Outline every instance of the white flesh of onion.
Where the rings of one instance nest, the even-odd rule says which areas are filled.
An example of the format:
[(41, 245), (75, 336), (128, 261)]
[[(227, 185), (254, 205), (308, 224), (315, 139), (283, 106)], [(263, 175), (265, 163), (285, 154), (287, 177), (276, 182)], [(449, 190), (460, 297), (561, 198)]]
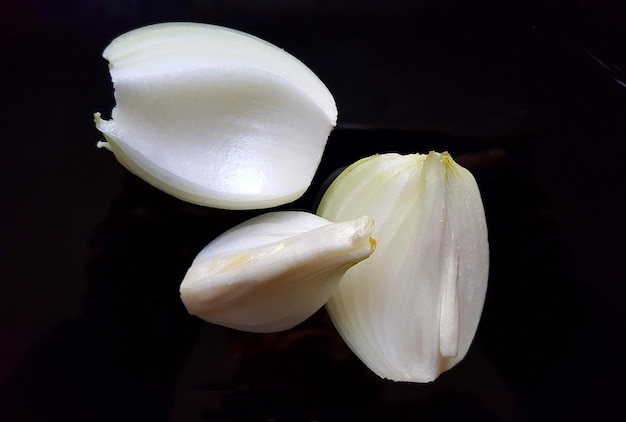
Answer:
[(303, 321), (324, 305), (349, 267), (366, 258), (374, 251), (375, 244), (372, 221), (365, 217), (339, 223), (332, 223), (311, 213), (295, 211), (283, 211), (264, 214), (232, 228), (214, 240), (198, 254), (183, 280), (180, 290), (182, 300), (189, 312), (209, 322), (245, 331), (262, 332), (281, 331), (292, 327)]
[(190, 23), (168, 23), (144, 27), (119, 36), (105, 49), (103, 56), (108, 60), (117, 103), (110, 120), (104, 121), (97, 112), (94, 121), (107, 140), (98, 145), (110, 149), (124, 166), (151, 184), (185, 201), (213, 207), (232, 209), (252, 209), (272, 207), (290, 202), (301, 196), (309, 186), (319, 163), (329, 135), (336, 122), (337, 110), (333, 97), (316, 75), (302, 63), (281, 49), (249, 34), (213, 25)]
[(318, 214), (332, 221), (341, 221), (365, 214), (375, 220), (378, 244), (376, 253), (347, 272), (327, 305), (332, 320), (341, 335), (351, 348), (370, 369), (381, 377), (397, 381), (429, 382), (459, 362), (467, 353), (478, 325), (486, 291), (489, 261), (487, 231), (483, 207), (478, 187), (471, 173), (455, 163), (449, 155), (431, 152), (427, 155), (412, 155), (384, 154), (363, 159), (346, 169), (331, 185), (321, 201)]

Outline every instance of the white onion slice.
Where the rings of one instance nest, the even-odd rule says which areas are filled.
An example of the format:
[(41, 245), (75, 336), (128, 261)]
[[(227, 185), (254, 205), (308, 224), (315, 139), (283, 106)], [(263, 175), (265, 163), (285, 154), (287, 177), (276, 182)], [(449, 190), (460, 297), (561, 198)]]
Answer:
[(94, 121), (107, 140), (98, 145), (110, 149), (124, 166), (151, 184), (185, 201), (207, 206), (230, 209), (252, 209), (272, 207), (290, 202), (300, 197), (308, 188), (319, 163), (329, 135), (336, 123), (337, 111), (333, 97), (316, 75), (301, 62), (281, 49), (249, 34), (218, 26), (194, 23), (168, 23), (147, 26), (117, 37), (105, 50), (103, 56), (108, 60), (117, 103), (110, 120), (104, 121), (97, 112)]
[(397, 381), (429, 382), (437, 378), (440, 373), (451, 368), (463, 358), (469, 349), (480, 319), (487, 286), (489, 259), (487, 230), (481, 198), (476, 182), (470, 172), (455, 163), (449, 155), (431, 152), (427, 155), (412, 155), (384, 154), (363, 159), (348, 167), (331, 185), (320, 203), (318, 214), (332, 221), (342, 221), (366, 214), (375, 220), (378, 244), (376, 254), (348, 270), (327, 305), (331, 319), (346, 342), (368, 367), (381, 377)]
[(190, 313), (215, 324), (246, 331), (259, 332), (270, 332), (288, 329), (303, 321), (323, 306), (348, 268), (371, 255), (376, 245), (373, 230), (373, 222), (366, 217), (359, 217), (353, 220), (340, 223), (332, 223), (311, 213), (296, 211), (280, 211), (261, 215), (232, 228), (217, 238), (200, 252), (189, 269), (180, 287), (181, 299)]

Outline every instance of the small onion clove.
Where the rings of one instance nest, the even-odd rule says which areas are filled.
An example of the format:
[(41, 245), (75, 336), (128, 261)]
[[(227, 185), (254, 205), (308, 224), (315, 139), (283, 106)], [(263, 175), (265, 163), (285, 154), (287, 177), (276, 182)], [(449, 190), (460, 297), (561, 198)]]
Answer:
[(303, 321), (323, 306), (333, 292), (342, 276), (348, 268), (371, 255), (375, 247), (373, 222), (366, 217), (358, 217), (354, 220), (338, 223), (332, 223), (314, 214), (298, 211), (278, 211), (255, 217), (229, 230), (214, 240), (198, 254), (185, 276), (180, 288), (181, 298), (188, 311), (209, 322), (245, 331), (258, 332), (271, 332), (285, 330)]

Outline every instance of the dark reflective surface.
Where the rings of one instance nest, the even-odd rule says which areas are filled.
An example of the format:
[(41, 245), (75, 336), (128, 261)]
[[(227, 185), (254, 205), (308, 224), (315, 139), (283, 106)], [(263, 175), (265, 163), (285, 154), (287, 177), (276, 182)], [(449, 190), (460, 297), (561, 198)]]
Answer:
[[(0, 420), (342, 421), (347, 420), (624, 420), (625, 313), (621, 305), (626, 277), (622, 264), (625, 206), (621, 160), (626, 136), (626, 89), (623, 85), (625, 9), (621, 2), (463, 2), (390, 2), (293, 4), (289, 2), (66, 2), (28, 1), (4, 3), (2, 54), (6, 84), (5, 147), (0, 170), (2, 210), (2, 381)], [(376, 152), (446, 150), (475, 174), (483, 195), (490, 235), (491, 265), (486, 305), (475, 341), (466, 359), (430, 385), (406, 384), (381, 381), (358, 361), (337, 335), (323, 310), (301, 325), (280, 334), (248, 334), (213, 326), (188, 316), (178, 297), (178, 285), (195, 254), (216, 235), (257, 213), (213, 210), (183, 203), (160, 192), (124, 171), (110, 155), (93, 147), (99, 136), (91, 124), (91, 112), (113, 107), (108, 71), (99, 53), (113, 37), (136, 26), (167, 20), (191, 20), (222, 24), (247, 31), (280, 45), (310, 65), (336, 96), (342, 124), (333, 133), (311, 190), (289, 208), (312, 209), (330, 174), (358, 159)]]

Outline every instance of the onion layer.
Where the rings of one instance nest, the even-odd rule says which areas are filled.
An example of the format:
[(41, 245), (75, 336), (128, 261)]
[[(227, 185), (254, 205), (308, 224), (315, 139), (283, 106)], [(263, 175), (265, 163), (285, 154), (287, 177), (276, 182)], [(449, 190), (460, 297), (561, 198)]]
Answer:
[(103, 120), (98, 112), (95, 116), (96, 125), (106, 139), (97, 145), (110, 149), (125, 167), (156, 187), (185, 201), (212, 207), (232, 209), (255, 209), (272, 207), (294, 201), (306, 191), (318, 166), (329, 135), (336, 123), (337, 111), (333, 97), (316, 75), (302, 63), (281, 49), (249, 34), (217, 26), (193, 23), (167, 23), (144, 27), (119, 36), (105, 49), (103, 56), (108, 60), (117, 104), (109, 121)]
[(342, 276), (349, 267), (371, 255), (375, 248), (373, 222), (365, 216), (341, 223), (332, 223), (313, 214), (296, 211), (283, 211), (264, 214), (232, 228), (214, 240), (198, 254), (183, 280), (180, 290), (182, 300), (189, 312), (213, 323), (245, 331), (262, 332), (281, 331), (292, 327), (303, 321), (323, 306), (333, 292)]
[(363, 159), (348, 167), (331, 185), (320, 203), (318, 214), (332, 221), (340, 221), (366, 214), (375, 220), (378, 244), (375, 255), (348, 270), (326, 306), (334, 324), (349, 346), (370, 369), (381, 377), (397, 381), (429, 382), (460, 361), (468, 351), (479, 322), (487, 286), (489, 260), (487, 230), (481, 198), (476, 182), (470, 172), (455, 163), (448, 154), (431, 152), (427, 155), (382, 154)]

